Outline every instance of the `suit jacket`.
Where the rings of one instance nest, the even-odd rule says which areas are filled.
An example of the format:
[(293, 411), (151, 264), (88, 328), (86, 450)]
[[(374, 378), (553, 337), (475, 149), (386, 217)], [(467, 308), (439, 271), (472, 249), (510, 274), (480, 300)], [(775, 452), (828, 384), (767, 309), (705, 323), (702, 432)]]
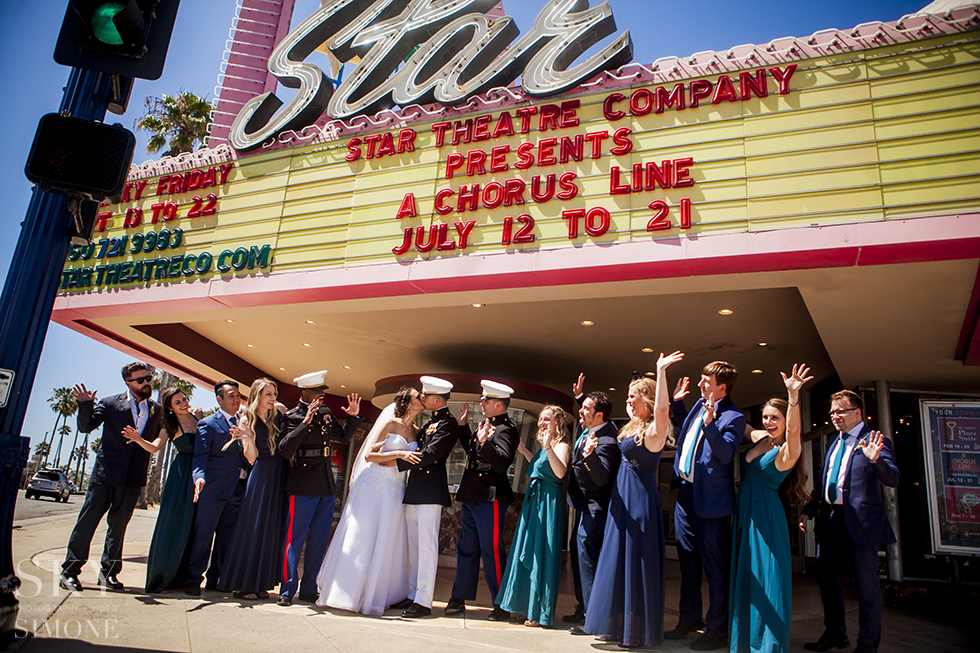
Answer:
[(492, 432), (482, 446), (466, 424), (459, 429), (459, 440), (467, 454), (467, 465), (463, 473), (456, 496), (457, 502), (470, 504), (489, 501), (493, 499), (513, 503), (514, 495), (507, 474), (508, 469), (514, 461), (520, 436), (515, 426), (505, 413), (490, 419)]
[(198, 422), (193, 459), (193, 480), (205, 479), (205, 484), (200, 497), (210, 499), (225, 499), (231, 496), (237, 488), (242, 470), (248, 468), (241, 443), (237, 442), (222, 451), (225, 444), (231, 440), (230, 428), (226, 419), (219, 410)]
[[(734, 471), (734, 460), (743, 439), (746, 420), (740, 409), (727, 395), (721, 402), (712, 423), (702, 428), (703, 436), (694, 457), (694, 480), (693, 485), (694, 511), (702, 518), (719, 518), (733, 515), (735, 511), (735, 497), (733, 481)], [(677, 455), (674, 461), (671, 489), (679, 487), (682, 480), (680, 476), (681, 451), (692, 421), (700, 415), (704, 400), (700, 398), (686, 416), (684, 402), (680, 401), (671, 403), (677, 423), (683, 422), (677, 444)]]
[(567, 498), (570, 505), (580, 511), (589, 511), (592, 515), (608, 510), (613, 484), (621, 459), (617, 436), (619, 431), (615, 425), (607, 421), (595, 434), (598, 440), (596, 447), (586, 458), (581, 455), (586, 439), (577, 434), (572, 454), (571, 467), (571, 478), (567, 488)]
[(326, 415), (315, 414), (309, 426), (303, 423), (308, 410), (308, 404), (300, 402), (298, 406), (286, 413), (277, 450), (279, 454), (290, 460), (290, 468), (288, 472), (285, 491), (290, 495), (325, 497), (336, 494), (336, 483), (330, 459), (332, 440), (347, 445), (363, 420), (360, 416), (348, 417), (343, 427), (333, 415), (329, 407), (325, 407)]
[[(78, 401), (77, 427), (80, 432), (89, 433), (102, 425), (102, 438), (90, 482), (100, 485), (128, 487), (143, 487), (146, 483), (150, 453), (136, 444), (128, 441), (121, 434), (125, 426), (135, 427), (127, 392), (100, 400), (96, 405), (94, 401)], [(143, 440), (152, 441), (158, 437), (162, 420), (162, 409), (158, 403), (151, 399), (146, 401), (150, 414), (142, 434)]]
[[(852, 539), (859, 544), (872, 544), (893, 543), (897, 540), (886, 515), (882, 499), (881, 484), (896, 488), (900, 481), (900, 473), (894, 460), (893, 448), (889, 438), (885, 438), (883, 448), (877, 461), (872, 464), (860, 450), (853, 451), (848, 462), (844, 485), (840, 489), (845, 523)], [(824, 500), (824, 490), (827, 484), (827, 477), (833, 464), (831, 457), (840, 438), (839, 433), (828, 448), (819, 487), (814, 487), (810, 500), (801, 511), (809, 517), (816, 516), (815, 533), (822, 534), (827, 526), (832, 506)], [(857, 439), (865, 438), (872, 431), (865, 423)]]
[(401, 459), (397, 459), (397, 468), (401, 471), (410, 471), (403, 503), (411, 505), (441, 505), (447, 507), (451, 504), (446, 467), (446, 461), (458, 438), (458, 422), (449, 410), (447, 406), (435, 412), (430, 420), (422, 429), (417, 452), (422, 456), (418, 464), (412, 465)]

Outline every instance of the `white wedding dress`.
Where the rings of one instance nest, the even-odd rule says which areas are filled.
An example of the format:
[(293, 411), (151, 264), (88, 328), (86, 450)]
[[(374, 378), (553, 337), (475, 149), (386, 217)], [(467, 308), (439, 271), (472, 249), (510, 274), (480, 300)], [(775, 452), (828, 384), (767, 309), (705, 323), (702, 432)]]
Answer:
[[(402, 503), (408, 472), (399, 472), (397, 467), (383, 467), (375, 463), (367, 463), (352, 482), (351, 489), (340, 520), (317, 577), (319, 595), (316, 604), (372, 615), (381, 615), (389, 605), (403, 600), (409, 593), (408, 564), (408, 550), (404, 507)], [(409, 443), (400, 435), (392, 433), (387, 436), (382, 451), (404, 450), (415, 451), (418, 442)]]

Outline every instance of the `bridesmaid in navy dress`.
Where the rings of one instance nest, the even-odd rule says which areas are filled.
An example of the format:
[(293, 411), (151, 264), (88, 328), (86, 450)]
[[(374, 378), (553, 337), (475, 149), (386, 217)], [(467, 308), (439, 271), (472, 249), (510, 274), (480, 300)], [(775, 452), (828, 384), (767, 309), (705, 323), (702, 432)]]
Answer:
[(159, 450), (169, 439), (177, 452), (170, 465), (148, 556), (145, 589), (146, 593), (164, 592), (171, 587), (183, 587), (187, 574), (187, 555), (196, 506), (193, 501), (192, 461), (197, 423), (204, 416), (199, 409), (190, 410), (188, 397), (181, 390), (171, 386), (162, 391), (160, 400), (164, 413)]
[[(248, 600), (267, 599), (268, 591), (281, 583), (287, 522), (287, 499), (285, 492), (287, 461), (276, 453), (280, 422), (285, 408), (276, 402), (278, 392), (275, 382), (267, 378), (261, 378), (252, 383), (245, 413), (236, 429), (254, 440), (258, 454), (248, 479), (225, 569), (219, 582), (219, 588), (223, 590), (231, 589), (236, 598)], [(227, 446), (237, 446), (234, 439)]]
[[(660, 457), (670, 430), (666, 368), (684, 357), (680, 351), (667, 356), (659, 355), (656, 384), (646, 377), (631, 381), (627, 405), (630, 421), (619, 433), (619, 446), (622, 457), (611, 499), (601, 552), (598, 560), (594, 584), (586, 611), (584, 631), (606, 641), (617, 641), (625, 648), (660, 645), (664, 637), (665, 553), (662, 509), (658, 481)], [(584, 454), (588, 455), (597, 443), (590, 440), (585, 443)]]
[(743, 455), (743, 475), (738, 491), (733, 536), (731, 577), (729, 602), (731, 614), (730, 653), (754, 651), (769, 653), (786, 653), (790, 647), (789, 635), (792, 599), (791, 556), (788, 522), (779, 494), (782, 488), (790, 503), (803, 504), (808, 497), (805, 487), (806, 475), (802, 460), (801, 423), (799, 407), (799, 390), (811, 378), (805, 365), (794, 365), (791, 377), (781, 373), (788, 392), (788, 400), (771, 399), (763, 407), (763, 430), (752, 431), (750, 437), (755, 444)]

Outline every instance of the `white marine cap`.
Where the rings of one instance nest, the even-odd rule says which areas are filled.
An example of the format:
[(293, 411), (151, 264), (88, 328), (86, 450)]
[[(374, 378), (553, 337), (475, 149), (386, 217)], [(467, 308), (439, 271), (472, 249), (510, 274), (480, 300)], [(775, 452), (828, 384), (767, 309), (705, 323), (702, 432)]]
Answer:
[(328, 388), (325, 379), (328, 370), (321, 370), (323, 371), (314, 372), (295, 378), (294, 382), (300, 389), (319, 390), (325, 390)]
[(514, 391), (512, 388), (506, 385), (489, 380), (481, 380), (482, 390), (482, 399), (505, 399), (510, 398)]
[(436, 377), (428, 376), (420, 377), (423, 393), (429, 395), (445, 395), (450, 393), (453, 388), (453, 384), (445, 380)]

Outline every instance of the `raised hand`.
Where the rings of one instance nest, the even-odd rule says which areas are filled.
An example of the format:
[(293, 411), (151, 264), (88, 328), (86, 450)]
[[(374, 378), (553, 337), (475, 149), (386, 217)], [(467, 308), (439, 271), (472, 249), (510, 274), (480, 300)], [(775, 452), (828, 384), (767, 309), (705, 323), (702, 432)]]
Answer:
[(678, 379), (673, 395), (673, 401), (679, 401), (685, 398), (689, 393), (689, 384), (690, 380), (688, 376)]
[(139, 432), (133, 427), (127, 425), (123, 428), (121, 433), (124, 438), (130, 443), (132, 443), (142, 439)]
[(311, 424), (319, 409), (322, 404), (323, 395), (315, 397), (308, 407), (307, 413), (304, 418), (303, 422), (307, 425)]
[(712, 391), (705, 400), (703, 406), (705, 410), (703, 421), (705, 427), (713, 422), (715, 415), (715, 397)]
[(587, 437), (587, 439), (582, 452), (583, 457), (587, 457), (596, 448), (598, 440), (595, 435), (590, 433)]
[(671, 365), (684, 359), (684, 352), (676, 351), (666, 357), (661, 351), (657, 364), (658, 374)]
[(858, 443), (869, 462), (874, 463), (878, 460), (880, 453), (884, 446), (884, 435), (879, 431), (874, 431), (869, 434), (868, 440), (863, 439)]
[(460, 426), (466, 425), (468, 421), (469, 409), (469, 403), (464, 403), (459, 416), (458, 422)]
[(573, 385), (573, 396), (577, 397), (583, 394), (583, 392), (585, 377), (584, 373), (580, 373), (577, 381)]
[(480, 444), (484, 444), (491, 434), (491, 427), (488, 419), (482, 422), (478, 428), (477, 437)]
[(347, 415), (352, 417), (358, 415), (361, 399), (357, 393), (353, 393), (347, 396), (348, 406), (342, 409)]
[(799, 391), (804, 384), (814, 378), (808, 374), (810, 370), (804, 363), (799, 364), (794, 364), (792, 374), (788, 378), (785, 373), (781, 372), (782, 379), (787, 389), (788, 395), (793, 398), (797, 397)]
[(72, 393), (77, 402), (95, 401), (97, 390), (93, 390), (90, 394), (87, 390), (84, 384), (74, 385)]

